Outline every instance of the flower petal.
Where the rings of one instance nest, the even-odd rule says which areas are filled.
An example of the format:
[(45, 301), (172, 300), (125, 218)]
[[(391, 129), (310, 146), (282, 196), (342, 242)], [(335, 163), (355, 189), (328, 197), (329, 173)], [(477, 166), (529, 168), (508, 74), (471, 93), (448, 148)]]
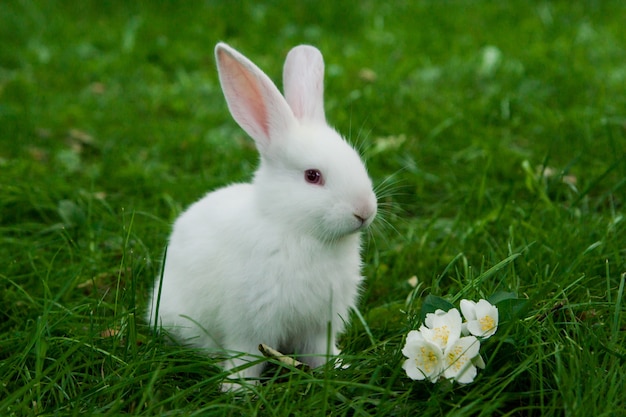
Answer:
[(497, 307), (488, 302), (488, 301), (484, 299), (480, 299), (476, 305), (476, 316), (478, 317), (484, 315), (490, 315), (495, 316), (496, 320), (498, 316), (498, 311)]
[(420, 332), (413, 330), (407, 334), (407, 337), (404, 346), (401, 351), (404, 356), (408, 358), (415, 357), (418, 353), (419, 348), (420, 344), (424, 342), (424, 339)]
[(472, 320), (476, 320), (476, 303), (470, 300), (461, 299), (460, 303), (460, 307), (464, 317), (468, 321)]
[(424, 380), (427, 376), (415, 366), (415, 364), (414, 359), (406, 359), (403, 364), (402, 367), (405, 371), (408, 377), (414, 380)]
[(443, 352), (437, 345), (425, 339), (417, 337), (412, 337), (409, 341), (407, 336), (407, 342), (402, 350), (403, 354), (409, 358), (403, 362), (402, 367), (410, 378), (416, 380), (420, 380), (428, 378), (433, 382), (437, 381), (441, 374), (443, 366)]
[(438, 309), (433, 313), (428, 313), (425, 318), (424, 323), (427, 327), (432, 328), (434, 327), (434, 322), (438, 316), (439, 318), (447, 313), (444, 310)]
[(457, 382), (464, 383), (472, 382), (477, 372), (475, 365), (472, 363), (472, 359), (479, 354), (480, 343), (476, 337), (472, 336), (467, 336), (459, 339), (445, 350), (444, 355), (444, 361), (445, 365), (444, 374), (447, 379), (455, 379)]
[(467, 336), (471, 333), (470, 332), (467, 327), (468, 322), (464, 322), (462, 325), (461, 334), (463, 336)]
[(463, 384), (467, 384), (473, 382), (477, 374), (477, 369), (470, 361), (470, 365), (466, 367), (465, 368), (462, 372), (456, 375), (455, 380), (459, 383)]
[(472, 363), (478, 368), (485, 369), (486, 365), (484, 361), (484, 360), (480, 354), (479, 354), (473, 358), (472, 359)]
[(462, 328), (462, 320), (459, 312), (455, 307), (447, 312), (438, 309), (435, 313), (430, 313), (426, 316), (425, 325), (420, 327), (420, 331), (425, 339), (438, 345), (443, 350), (451, 343), (452, 343), (460, 337)]

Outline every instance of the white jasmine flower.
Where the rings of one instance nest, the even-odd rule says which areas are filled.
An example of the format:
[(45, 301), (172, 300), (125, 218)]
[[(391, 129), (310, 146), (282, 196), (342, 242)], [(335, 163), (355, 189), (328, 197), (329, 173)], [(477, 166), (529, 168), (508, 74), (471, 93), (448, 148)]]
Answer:
[(469, 300), (461, 300), (460, 305), (461, 310), (467, 322), (463, 327), (471, 334), (478, 337), (487, 338), (491, 336), (497, 331), (498, 321), (498, 308), (482, 298), (477, 303)]
[(460, 383), (465, 384), (473, 381), (477, 373), (477, 369), (473, 361), (479, 354), (480, 343), (476, 337), (472, 336), (466, 336), (458, 339), (453, 343), (448, 346), (444, 353), (444, 376), (449, 379), (453, 379)]
[(445, 312), (439, 309), (432, 313), (427, 314), (425, 318), (425, 325), (420, 326), (420, 331), (425, 339), (437, 345), (443, 350), (452, 343), (453, 343), (461, 336), (462, 322), (459, 311), (455, 308)]
[(405, 345), (402, 351), (403, 355), (408, 358), (402, 365), (407, 374), (407, 376), (414, 380), (422, 380), (427, 378), (434, 383), (439, 379), (443, 369), (443, 351), (438, 345), (428, 340), (418, 331), (413, 330), (408, 333)]
[(490, 337), (496, 332), (498, 325), (498, 308), (481, 298), (478, 302), (467, 300), (461, 300), (460, 309), (466, 320), (463, 324), (459, 310), (453, 308), (446, 312), (440, 309), (432, 313), (426, 314), (424, 322), (419, 331), (413, 330), (408, 333), (402, 352), (406, 358), (402, 366), (410, 378), (414, 380), (429, 380), (434, 383), (441, 379), (453, 380), (464, 385), (473, 382), (477, 374), (477, 368), (484, 369), (486, 365), (483, 357), (479, 354), (481, 339)]

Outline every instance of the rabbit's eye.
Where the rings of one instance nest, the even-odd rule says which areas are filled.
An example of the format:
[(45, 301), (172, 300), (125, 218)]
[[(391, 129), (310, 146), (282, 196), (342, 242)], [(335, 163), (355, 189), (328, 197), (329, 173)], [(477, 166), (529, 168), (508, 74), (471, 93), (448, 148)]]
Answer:
[(321, 172), (317, 169), (307, 169), (304, 174), (305, 180), (309, 183), (317, 185), (322, 185), (324, 184), (324, 180)]

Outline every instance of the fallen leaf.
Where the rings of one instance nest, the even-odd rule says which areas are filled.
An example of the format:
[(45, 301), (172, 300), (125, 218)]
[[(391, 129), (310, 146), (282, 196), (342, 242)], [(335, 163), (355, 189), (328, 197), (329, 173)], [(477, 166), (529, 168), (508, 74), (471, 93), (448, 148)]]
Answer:
[(375, 82), (377, 79), (377, 75), (375, 71), (369, 68), (364, 68), (359, 71), (359, 78), (365, 81), (370, 82)]
[(106, 329), (101, 332), (100, 335), (103, 338), (109, 338), (117, 336), (120, 332), (119, 329), (114, 329), (108, 328), (110, 329)]

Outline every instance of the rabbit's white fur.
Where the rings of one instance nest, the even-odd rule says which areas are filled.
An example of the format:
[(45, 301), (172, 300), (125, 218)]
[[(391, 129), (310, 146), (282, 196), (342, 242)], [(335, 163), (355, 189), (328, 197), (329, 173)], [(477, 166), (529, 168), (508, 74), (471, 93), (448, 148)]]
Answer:
[[(185, 343), (211, 351), (257, 355), (259, 343), (265, 343), (282, 351), (302, 355), (300, 359), (314, 367), (327, 361), (327, 354), (337, 355), (336, 335), (341, 332), (357, 297), (361, 281), (360, 232), (370, 224), (376, 214), (376, 199), (371, 182), (358, 155), (325, 121), (323, 105), (323, 60), (318, 50), (310, 46), (297, 46), (288, 55), (284, 69), (285, 99), (264, 73), (237, 51), (220, 42), (215, 48), (221, 84), (232, 116), (255, 141), (262, 158), (252, 183), (231, 185), (209, 193), (190, 207), (176, 220), (170, 238), (161, 282), (157, 279), (152, 296), (149, 319)], [(239, 369), (235, 377), (259, 377), (261, 365)], [(319, 185), (306, 182), (305, 172), (310, 169), (320, 170), (323, 178)], [(243, 355), (223, 363), (228, 370), (243, 364), (251, 357)]]

